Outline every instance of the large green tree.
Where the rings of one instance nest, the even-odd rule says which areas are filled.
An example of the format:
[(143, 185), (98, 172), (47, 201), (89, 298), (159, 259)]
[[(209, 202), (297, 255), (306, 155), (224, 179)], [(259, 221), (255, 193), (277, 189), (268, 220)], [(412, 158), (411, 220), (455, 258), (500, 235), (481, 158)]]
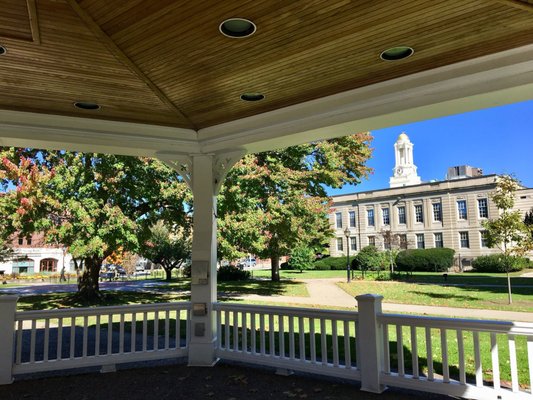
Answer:
[(248, 155), (235, 165), (228, 175), (218, 199), (219, 233), (219, 249), (221, 256), (233, 260), (250, 253), (271, 259), (272, 280), (279, 281), (279, 261), (281, 256), (288, 255), (294, 247), (304, 245), (318, 250), (326, 244), (332, 234), (327, 216), (330, 208), (330, 202), (327, 196), (325, 186), (338, 188), (346, 184), (356, 184), (371, 171), (365, 164), (373, 152), (369, 146), (372, 137), (366, 132), (335, 139), (291, 147), (280, 150)]
[(168, 224), (161, 220), (150, 228), (150, 235), (145, 241), (140, 243), (140, 254), (155, 264), (161, 265), (166, 274), (166, 280), (170, 282), (172, 275), (172, 271), (181, 267), (191, 255), (191, 242), (190, 229), (186, 226), (178, 226), (174, 224)]
[(521, 256), (533, 249), (532, 230), (523, 220), (519, 210), (513, 210), (515, 203), (516, 193), (521, 187), (518, 181), (510, 176), (504, 175), (498, 177), (496, 190), (490, 197), (500, 211), (498, 218), (494, 218), (484, 222), (483, 226), (485, 227), (488, 246), (500, 248), (504, 257), (505, 269), (507, 274), (508, 292), (508, 299), (510, 305), (512, 302), (512, 295), (510, 275), (510, 270), (513, 256)]
[(88, 153), (5, 148), (1, 152), (2, 166), (0, 170), (4, 195), (0, 197), (0, 210), (3, 216), (1, 234), (5, 238), (17, 232), (22, 234), (38, 231), (45, 232), (47, 241), (64, 244), (75, 259), (83, 260), (84, 270), (78, 281), (79, 295), (85, 299), (94, 300), (100, 298), (98, 278), (102, 261), (116, 251), (137, 251), (139, 242), (149, 236), (150, 226), (159, 220), (168, 220), (177, 224), (188, 223), (183, 203), (187, 200), (188, 191), (175, 172), (155, 159)]

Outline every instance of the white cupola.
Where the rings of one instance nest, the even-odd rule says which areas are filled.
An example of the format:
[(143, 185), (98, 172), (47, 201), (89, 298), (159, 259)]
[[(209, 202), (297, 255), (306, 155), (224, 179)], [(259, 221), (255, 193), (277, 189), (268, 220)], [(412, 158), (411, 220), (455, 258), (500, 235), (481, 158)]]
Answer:
[(390, 187), (392, 188), (420, 184), (421, 180), (417, 173), (417, 168), (414, 164), (413, 157), (413, 145), (405, 132), (402, 132), (394, 145), (395, 151), (395, 166), (393, 170), (393, 175), (390, 179)]

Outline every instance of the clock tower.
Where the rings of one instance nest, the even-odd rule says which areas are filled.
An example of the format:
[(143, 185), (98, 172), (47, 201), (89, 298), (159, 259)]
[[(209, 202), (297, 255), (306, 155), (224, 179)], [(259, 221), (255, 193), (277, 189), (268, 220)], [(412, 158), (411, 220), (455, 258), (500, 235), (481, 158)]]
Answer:
[(402, 131), (394, 145), (395, 151), (395, 166), (393, 170), (393, 175), (390, 179), (390, 187), (392, 188), (420, 184), (421, 180), (417, 173), (417, 168), (413, 162), (413, 145), (406, 134)]

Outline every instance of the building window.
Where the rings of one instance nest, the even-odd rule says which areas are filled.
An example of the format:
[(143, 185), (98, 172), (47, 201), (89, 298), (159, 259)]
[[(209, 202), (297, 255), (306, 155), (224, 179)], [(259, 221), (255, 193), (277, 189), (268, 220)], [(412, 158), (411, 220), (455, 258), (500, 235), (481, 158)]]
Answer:
[(337, 238), (337, 250), (342, 252), (343, 250), (343, 239), (341, 238)]
[(18, 243), (19, 245), (23, 245), (23, 237), (19, 237), (18, 239)]
[(351, 228), (357, 227), (356, 226), (356, 218), (355, 211), (350, 211), (349, 214), (349, 224)]
[(487, 199), (478, 199), (478, 206), (479, 214), (479, 218), (488, 218), (488, 204)]
[(356, 237), (350, 237), (350, 249), (351, 251), (355, 251), (357, 250)]
[(443, 237), (442, 233), (434, 233), (434, 238), (435, 248), (443, 248)]
[(415, 221), (418, 222), (422, 223), (424, 221), (423, 214), (423, 206), (420, 204), (418, 204), (414, 206), (415, 210)]
[(398, 218), (399, 224), (406, 224), (406, 216), (405, 207), (403, 206), (399, 207), (398, 208)]
[(374, 246), (376, 245), (375, 236), (368, 236), (368, 242), (369, 246)]
[(400, 235), (399, 236), (399, 245), (401, 249), (407, 249), (407, 236), (406, 234), (402, 234)]
[(384, 208), (382, 209), (383, 223), (385, 225), (390, 225), (390, 217), (389, 208)]
[(368, 226), (373, 226), (375, 225), (374, 216), (374, 210), (372, 209), (368, 209), (367, 212)]
[(463, 248), (469, 248), (469, 236), (468, 232), (461, 232), (459, 233), (460, 237), (460, 247)]
[(30, 259), (20, 259), (22, 260), (13, 261), (12, 268), (12, 272), (15, 273), (34, 273), (34, 261)]
[(40, 261), (40, 271), (47, 272), (52, 272), (57, 271), (57, 260), (49, 258), (48, 259), (44, 259)]
[(339, 212), (335, 214), (336, 220), (336, 228), (342, 228), (342, 213)]
[(32, 243), (32, 239), (33, 238), (29, 237), (25, 240), (27, 241), (27, 245), (31, 245)]
[(481, 242), (481, 247), (486, 248), (488, 247), (488, 242), (487, 231), (482, 231), (480, 232)]
[(416, 238), (417, 246), (418, 249), (423, 249), (425, 248), (424, 235), (425, 234), (416, 234)]
[(467, 218), (467, 211), (466, 200), (459, 200), (457, 201), (458, 219), (462, 220), (466, 220)]
[(432, 204), (433, 210), (433, 220), (436, 222), (442, 222), (442, 210), (441, 203), (434, 203)]

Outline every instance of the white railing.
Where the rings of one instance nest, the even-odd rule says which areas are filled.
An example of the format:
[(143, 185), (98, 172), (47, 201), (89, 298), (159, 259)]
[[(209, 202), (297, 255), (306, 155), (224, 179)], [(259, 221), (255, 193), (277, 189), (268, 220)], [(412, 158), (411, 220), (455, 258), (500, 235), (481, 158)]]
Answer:
[(383, 367), (381, 379), (382, 384), (477, 399), (532, 399), (531, 386), (533, 379), (533, 323), (523, 323), (501, 322), (382, 314), (377, 317), (383, 332)]
[[(280, 370), (296, 370), (360, 381), (362, 390), (379, 393), (391, 386), (477, 399), (533, 400), (531, 389), (533, 381), (533, 324), (382, 314), (380, 295), (357, 296), (358, 312), (220, 303), (212, 304), (216, 319), (215, 357), (274, 367)], [(90, 366), (112, 366), (117, 363), (189, 356), (191, 303), (174, 303), (41, 311), (15, 312), (17, 296), (0, 296), (0, 384), (11, 383), (13, 374)]]
[(187, 356), (188, 327), (190, 303), (165, 303), (155, 304), (54, 310), (16, 312), (15, 317), (15, 333), (13, 374), (91, 366), (113, 366), (119, 363), (179, 357)]
[(276, 307), (218, 303), (213, 306), (217, 313), (218, 333), (216, 354), (220, 358), (276, 367), (280, 370), (295, 370), (359, 380), (360, 376), (357, 368), (355, 346), (357, 319), (357, 312), (333, 311), (286, 307)]

